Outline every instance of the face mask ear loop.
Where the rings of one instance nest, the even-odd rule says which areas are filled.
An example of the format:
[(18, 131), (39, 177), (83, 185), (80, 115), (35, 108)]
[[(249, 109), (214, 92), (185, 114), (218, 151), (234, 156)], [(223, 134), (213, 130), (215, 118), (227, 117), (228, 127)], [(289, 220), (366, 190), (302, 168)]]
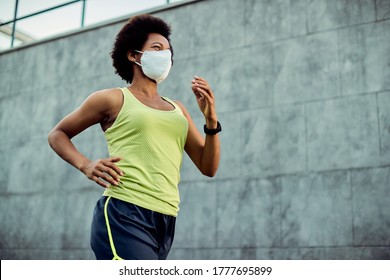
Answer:
[[(142, 67), (142, 64), (138, 63), (140, 62), (134, 61), (134, 63)], [(136, 50), (133, 51), (143, 54), (144, 52)]]

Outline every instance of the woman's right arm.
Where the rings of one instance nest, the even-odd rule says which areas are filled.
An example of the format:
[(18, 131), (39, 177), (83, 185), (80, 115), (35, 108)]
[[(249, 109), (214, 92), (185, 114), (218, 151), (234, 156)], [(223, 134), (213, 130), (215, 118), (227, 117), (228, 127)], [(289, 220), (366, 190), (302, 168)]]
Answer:
[(64, 160), (82, 172), (90, 179), (102, 186), (107, 188), (110, 184), (117, 185), (120, 180), (119, 176), (123, 174), (121, 170), (114, 164), (121, 159), (116, 157), (92, 161), (79, 152), (71, 141), (72, 138), (94, 124), (102, 123), (109, 117), (112, 110), (113, 100), (109, 93), (105, 90), (96, 92), (90, 95), (83, 103), (80, 107), (68, 115), (57, 124), (48, 135), (48, 142), (52, 149)]

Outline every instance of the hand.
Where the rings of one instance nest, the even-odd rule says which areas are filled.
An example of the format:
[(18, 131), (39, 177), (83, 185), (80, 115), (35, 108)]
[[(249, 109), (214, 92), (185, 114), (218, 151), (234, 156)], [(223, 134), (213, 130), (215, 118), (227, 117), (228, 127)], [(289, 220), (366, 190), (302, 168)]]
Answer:
[(114, 157), (112, 158), (102, 159), (94, 161), (90, 161), (85, 164), (80, 170), (91, 180), (95, 182), (105, 188), (107, 188), (111, 185), (119, 185), (120, 180), (119, 176), (123, 176), (124, 174), (114, 163), (119, 161), (122, 159), (118, 157)]
[(215, 108), (215, 100), (213, 92), (210, 87), (207, 81), (201, 77), (195, 76), (192, 82), (192, 90), (197, 100), (199, 108), (206, 118), (206, 122), (212, 124), (210, 128), (215, 128), (217, 124), (217, 118)]

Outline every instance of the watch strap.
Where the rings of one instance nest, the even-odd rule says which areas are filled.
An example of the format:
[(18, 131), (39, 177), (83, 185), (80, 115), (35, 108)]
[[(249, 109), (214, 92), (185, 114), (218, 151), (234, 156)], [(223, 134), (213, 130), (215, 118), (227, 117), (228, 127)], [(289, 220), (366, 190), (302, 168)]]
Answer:
[(222, 131), (222, 128), (220, 123), (219, 122), (218, 120), (217, 123), (217, 128), (213, 129), (210, 129), (205, 126), (207, 125), (204, 125), (204, 133), (208, 135), (214, 135)]

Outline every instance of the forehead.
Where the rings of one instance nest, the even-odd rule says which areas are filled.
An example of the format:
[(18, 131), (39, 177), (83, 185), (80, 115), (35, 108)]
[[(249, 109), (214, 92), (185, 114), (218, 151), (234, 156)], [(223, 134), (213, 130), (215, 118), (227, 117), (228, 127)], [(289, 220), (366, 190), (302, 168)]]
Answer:
[(169, 43), (167, 39), (163, 36), (161, 34), (155, 33), (150, 33), (148, 36), (147, 41), (146, 39), (145, 45), (149, 45), (155, 43), (159, 43), (163, 45), (164, 46), (169, 47)]

